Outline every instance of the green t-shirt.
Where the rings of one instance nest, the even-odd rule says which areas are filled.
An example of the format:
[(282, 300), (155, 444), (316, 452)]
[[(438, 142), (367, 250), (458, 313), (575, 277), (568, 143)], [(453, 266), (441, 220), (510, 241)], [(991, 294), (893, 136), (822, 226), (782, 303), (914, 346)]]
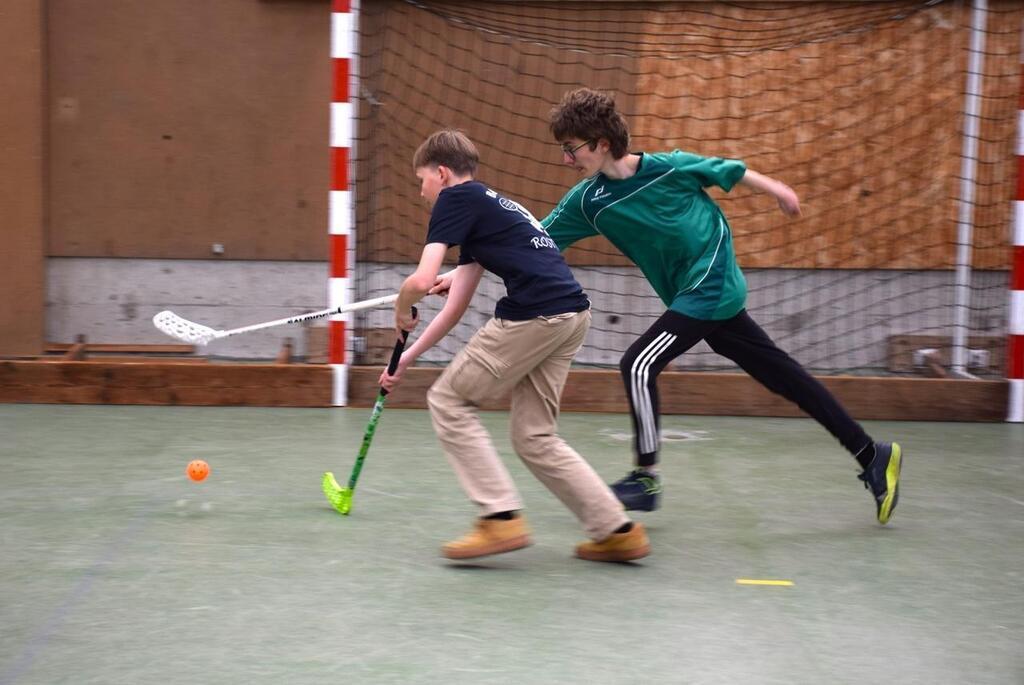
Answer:
[(581, 182), (569, 191), (542, 224), (561, 251), (580, 239), (601, 234), (639, 267), (668, 308), (691, 317), (704, 320), (725, 320), (742, 311), (746, 296), (746, 283), (735, 257), (729, 225), (721, 209), (703, 189), (714, 184), (728, 192), (746, 173), (746, 165), (738, 160), (708, 158), (677, 150), (670, 153), (643, 153), (637, 173), (628, 179), (612, 180), (600, 173)]

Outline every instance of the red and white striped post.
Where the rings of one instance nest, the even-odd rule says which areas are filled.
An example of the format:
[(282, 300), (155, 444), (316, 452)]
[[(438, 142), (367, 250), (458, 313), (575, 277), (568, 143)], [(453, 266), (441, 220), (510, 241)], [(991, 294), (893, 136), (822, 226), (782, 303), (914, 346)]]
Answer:
[(1022, 27), (1021, 76), (1017, 134), (1017, 186), (1014, 216), (1011, 269), (1008, 337), (1007, 352), (1007, 376), (1009, 383), (1009, 396), (1007, 422), (1024, 422), (1024, 27)]
[[(350, 188), (350, 161), (355, 129), (355, 108), (350, 99), (350, 80), (355, 71), (355, 43), (357, 23), (351, 0), (332, 0), (331, 23), (332, 97), (330, 107), (331, 180), (328, 203), (329, 263), (329, 307), (333, 308), (352, 303), (352, 288), (350, 276), (350, 251), (354, 246), (353, 226), (354, 220), (352, 196)], [(348, 335), (352, 319), (351, 313), (332, 316), (328, 323), (328, 362), (333, 370), (332, 405), (337, 406), (347, 405)]]

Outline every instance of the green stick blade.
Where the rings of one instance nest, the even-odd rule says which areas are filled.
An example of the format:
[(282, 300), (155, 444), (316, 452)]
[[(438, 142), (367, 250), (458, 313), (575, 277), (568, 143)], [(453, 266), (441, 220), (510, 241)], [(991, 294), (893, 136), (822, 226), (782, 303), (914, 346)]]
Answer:
[(325, 472), (322, 479), (322, 489), (326, 498), (335, 510), (344, 515), (348, 515), (351, 509), (353, 491), (348, 488), (342, 488), (337, 482), (332, 472)]

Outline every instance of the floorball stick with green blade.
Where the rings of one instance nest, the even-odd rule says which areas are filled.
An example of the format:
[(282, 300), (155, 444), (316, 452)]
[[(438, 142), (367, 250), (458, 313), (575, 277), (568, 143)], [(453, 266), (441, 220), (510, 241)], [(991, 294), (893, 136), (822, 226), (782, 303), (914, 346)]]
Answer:
[[(349, 479), (347, 487), (342, 488), (336, 480), (332, 472), (325, 472), (322, 478), (322, 489), (328, 501), (341, 514), (348, 515), (351, 509), (354, 490), (375, 432), (378, 421), (384, 407), (388, 391), (381, 386), (379, 391), (366, 429), (363, 438), (360, 449)], [(394, 374), (396, 370), (408, 336), (408, 331), (403, 331), (402, 338), (396, 342), (387, 370), (389, 375)], [(417, 316), (416, 308), (412, 307), (413, 319)]]

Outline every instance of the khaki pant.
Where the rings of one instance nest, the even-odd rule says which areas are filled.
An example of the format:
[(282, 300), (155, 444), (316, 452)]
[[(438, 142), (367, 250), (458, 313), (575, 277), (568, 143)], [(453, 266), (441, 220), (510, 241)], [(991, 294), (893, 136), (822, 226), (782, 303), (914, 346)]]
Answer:
[(510, 433), (513, 448), (530, 471), (577, 516), (589, 537), (601, 541), (629, 520), (617, 499), (591, 466), (556, 433), (560, 398), (573, 357), (582, 344), (592, 318), (589, 311), (519, 321), (491, 319), (458, 354), (428, 392), (428, 403), (436, 432), (466, 494), (480, 507), (481, 515), (523, 508), (521, 499), (489, 436), (480, 421), (475, 408), (482, 402), (511, 394)]

